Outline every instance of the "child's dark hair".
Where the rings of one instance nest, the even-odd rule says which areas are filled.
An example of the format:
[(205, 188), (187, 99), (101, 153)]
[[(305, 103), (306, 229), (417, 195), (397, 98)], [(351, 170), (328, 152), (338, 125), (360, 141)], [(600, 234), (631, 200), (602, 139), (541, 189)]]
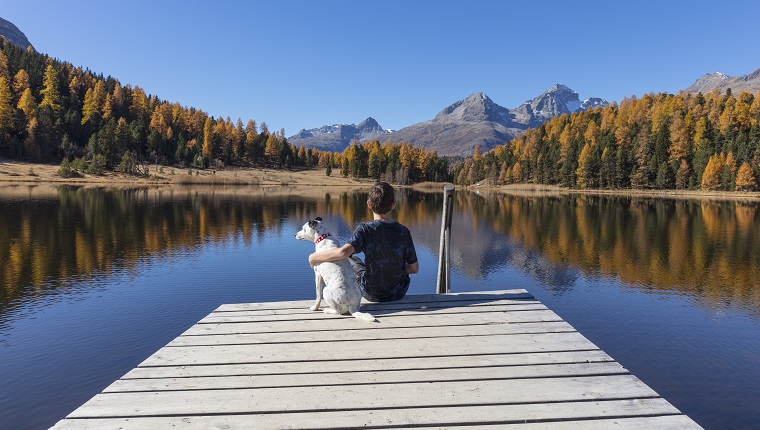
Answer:
[(395, 193), (393, 187), (386, 182), (379, 181), (373, 185), (369, 191), (369, 199), (368, 199), (370, 207), (375, 214), (383, 215), (391, 211), (395, 202)]

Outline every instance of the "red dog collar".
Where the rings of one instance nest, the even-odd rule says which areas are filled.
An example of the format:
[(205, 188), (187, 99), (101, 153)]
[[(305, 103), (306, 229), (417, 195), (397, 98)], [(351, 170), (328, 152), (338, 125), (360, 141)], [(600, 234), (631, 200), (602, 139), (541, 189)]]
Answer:
[(317, 244), (321, 242), (323, 240), (332, 235), (329, 233), (324, 233), (326, 234), (322, 234), (317, 240), (316, 238), (315, 244)]

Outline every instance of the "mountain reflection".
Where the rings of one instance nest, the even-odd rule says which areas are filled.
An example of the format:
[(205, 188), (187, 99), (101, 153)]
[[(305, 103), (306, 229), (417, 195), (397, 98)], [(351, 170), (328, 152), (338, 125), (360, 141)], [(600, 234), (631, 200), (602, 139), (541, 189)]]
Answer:
[[(452, 268), (470, 279), (479, 279), (510, 266), (541, 281), (549, 289), (560, 292), (573, 287), (579, 272), (619, 278), (625, 284), (636, 288), (692, 294), (711, 307), (739, 306), (760, 311), (760, 240), (760, 212), (757, 204), (732, 201), (707, 201), (583, 195), (488, 195), (459, 191), (455, 195), (451, 248)], [(367, 219), (366, 190), (274, 187), (188, 188), (96, 188), (65, 186), (1, 186), (0, 197), (0, 313), (16, 300), (55, 290), (63, 281), (138, 267), (142, 258), (176, 252), (191, 252), (203, 245), (235, 241), (264, 243), (271, 236), (291, 236), (295, 226), (314, 216), (332, 217), (337, 237), (347, 239), (356, 223)], [(442, 197), (441, 193), (401, 192), (395, 218), (411, 228), (417, 247), (437, 256), (440, 231)], [(490, 285), (483, 289), (510, 287)]]
[[(517, 196), (500, 194), (483, 197), (475, 193), (459, 193), (456, 204), (460, 211), (471, 215), (473, 225), (486, 225), (496, 233), (502, 233), (519, 246), (519, 253), (537, 252), (541, 258), (513, 257), (513, 264), (521, 267), (520, 260), (528, 258), (523, 266), (527, 269), (545, 258), (555, 269), (537, 271), (535, 277), (552, 282), (574, 282), (572, 274), (560, 270), (564, 265), (582, 270), (585, 274), (615, 277), (632, 287), (689, 294), (697, 297), (708, 306), (719, 308), (736, 305), (758, 312), (760, 305), (760, 243), (760, 211), (756, 202), (607, 196), (601, 195)], [(479, 238), (488, 247), (488, 235)], [(466, 254), (473, 258), (476, 248)]]

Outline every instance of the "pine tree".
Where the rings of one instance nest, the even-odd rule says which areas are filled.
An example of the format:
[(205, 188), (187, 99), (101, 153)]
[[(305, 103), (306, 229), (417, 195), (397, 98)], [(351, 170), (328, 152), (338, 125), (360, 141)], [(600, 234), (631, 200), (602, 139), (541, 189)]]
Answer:
[[(3, 135), (13, 127), (13, 113), (14, 111), (12, 103), (13, 102), (9, 84), (5, 77), (0, 76), (0, 134)], [(0, 140), (4, 140), (4, 137), (0, 136)]]
[(211, 160), (214, 152), (214, 144), (213, 127), (214, 123), (212, 118), (207, 118), (204, 125), (203, 130), (203, 139), (202, 156), (206, 158), (206, 160)]
[(723, 167), (721, 178), (721, 185), (722, 189), (727, 190), (734, 190), (737, 170), (736, 161), (732, 152), (730, 152), (724, 157), (722, 157)]
[(17, 105), (17, 108), (23, 111), (27, 118), (31, 118), (35, 116), (37, 109), (37, 105), (34, 96), (33, 96), (30, 88), (26, 88), (21, 95)]
[(593, 180), (594, 168), (592, 160), (592, 149), (590, 144), (586, 143), (580, 153), (578, 160), (578, 167), (576, 171), (577, 182), (578, 188), (589, 188), (593, 186)]
[(20, 69), (13, 79), (13, 93), (14, 101), (18, 102), (21, 96), (26, 89), (30, 88), (29, 79), (29, 75), (25, 70)]
[(267, 139), (265, 145), (265, 150), (264, 155), (272, 162), (277, 162), (279, 158), (280, 152), (280, 144), (279, 140), (275, 134), (270, 134)]
[(748, 162), (744, 162), (739, 169), (736, 178), (736, 189), (740, 191), (752, 191), (756, 188), (757, 184), (754, 175), (750, 166)]
[(720, 186), (720, 178), (723, 167), (719, 155), (712, 155), (709, 160), (702, 176), (701, 187), (706, 190), (717, 190)]
[(103, 117), (102, 112), (102, 108), (105, 102), (105, 93), (104, 86), (102, 81), (98, 81), (94, 88), (89, 88), (86, 92), (82, 109), (82, 118), (81, 123), (84, 124), (88, 121), (94, 121), (96, 124), (99, 123), (99, 119)]
[(8, 62), (7, 58), (4, 53), (0, 49), (0, 78), (4, 78), (7, 84), (11, 84), (11, 77), (9, 71)]
[(676, 113), (673, 117), (670, 127), (670, 133), (671, 145), (669, 149), (669, 157), (668, 162), (679, 161), (686, 158), (689, 154), (690, 134), (686, 124), (680, 113)]
[(677, 189), (684, 189), (688, 188), (690, 177), (690, 169), (688, 164), (685, 159), (681, 159), (680, 165), (676, 173), (675, 185)]
[(60, 108), (61, 97), (58, 89), (59, 83), (58, 75), (52, 64), (47, 66), (43, 80), (43, 88), (40, 92), (43, 96), (40, 107), (50, 107), (56, 114)]

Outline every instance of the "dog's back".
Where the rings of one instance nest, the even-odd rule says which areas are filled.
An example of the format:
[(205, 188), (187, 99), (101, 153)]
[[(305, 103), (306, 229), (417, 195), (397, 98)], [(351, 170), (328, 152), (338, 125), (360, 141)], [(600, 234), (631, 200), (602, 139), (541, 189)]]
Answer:
[[(334, 312), (342, 314), (350, 314), (359, 319), (370, 322), (377, 320), (370, 314), (359, 311), (362, 296), (359, 285), (349, 261), (345, 259), (333, 262), (324, 262), (316, 264), (314, 268), (317, 275), (324, 283), (323, 296)], [(302, 231), (296, 234), (296, 238), (303, 240), (310, 239), (314, 240), (317, 253), (340, 247), (340, 242), (325, 229), (321, 222), (321, 217), (311, 221), (304, 225)]]

